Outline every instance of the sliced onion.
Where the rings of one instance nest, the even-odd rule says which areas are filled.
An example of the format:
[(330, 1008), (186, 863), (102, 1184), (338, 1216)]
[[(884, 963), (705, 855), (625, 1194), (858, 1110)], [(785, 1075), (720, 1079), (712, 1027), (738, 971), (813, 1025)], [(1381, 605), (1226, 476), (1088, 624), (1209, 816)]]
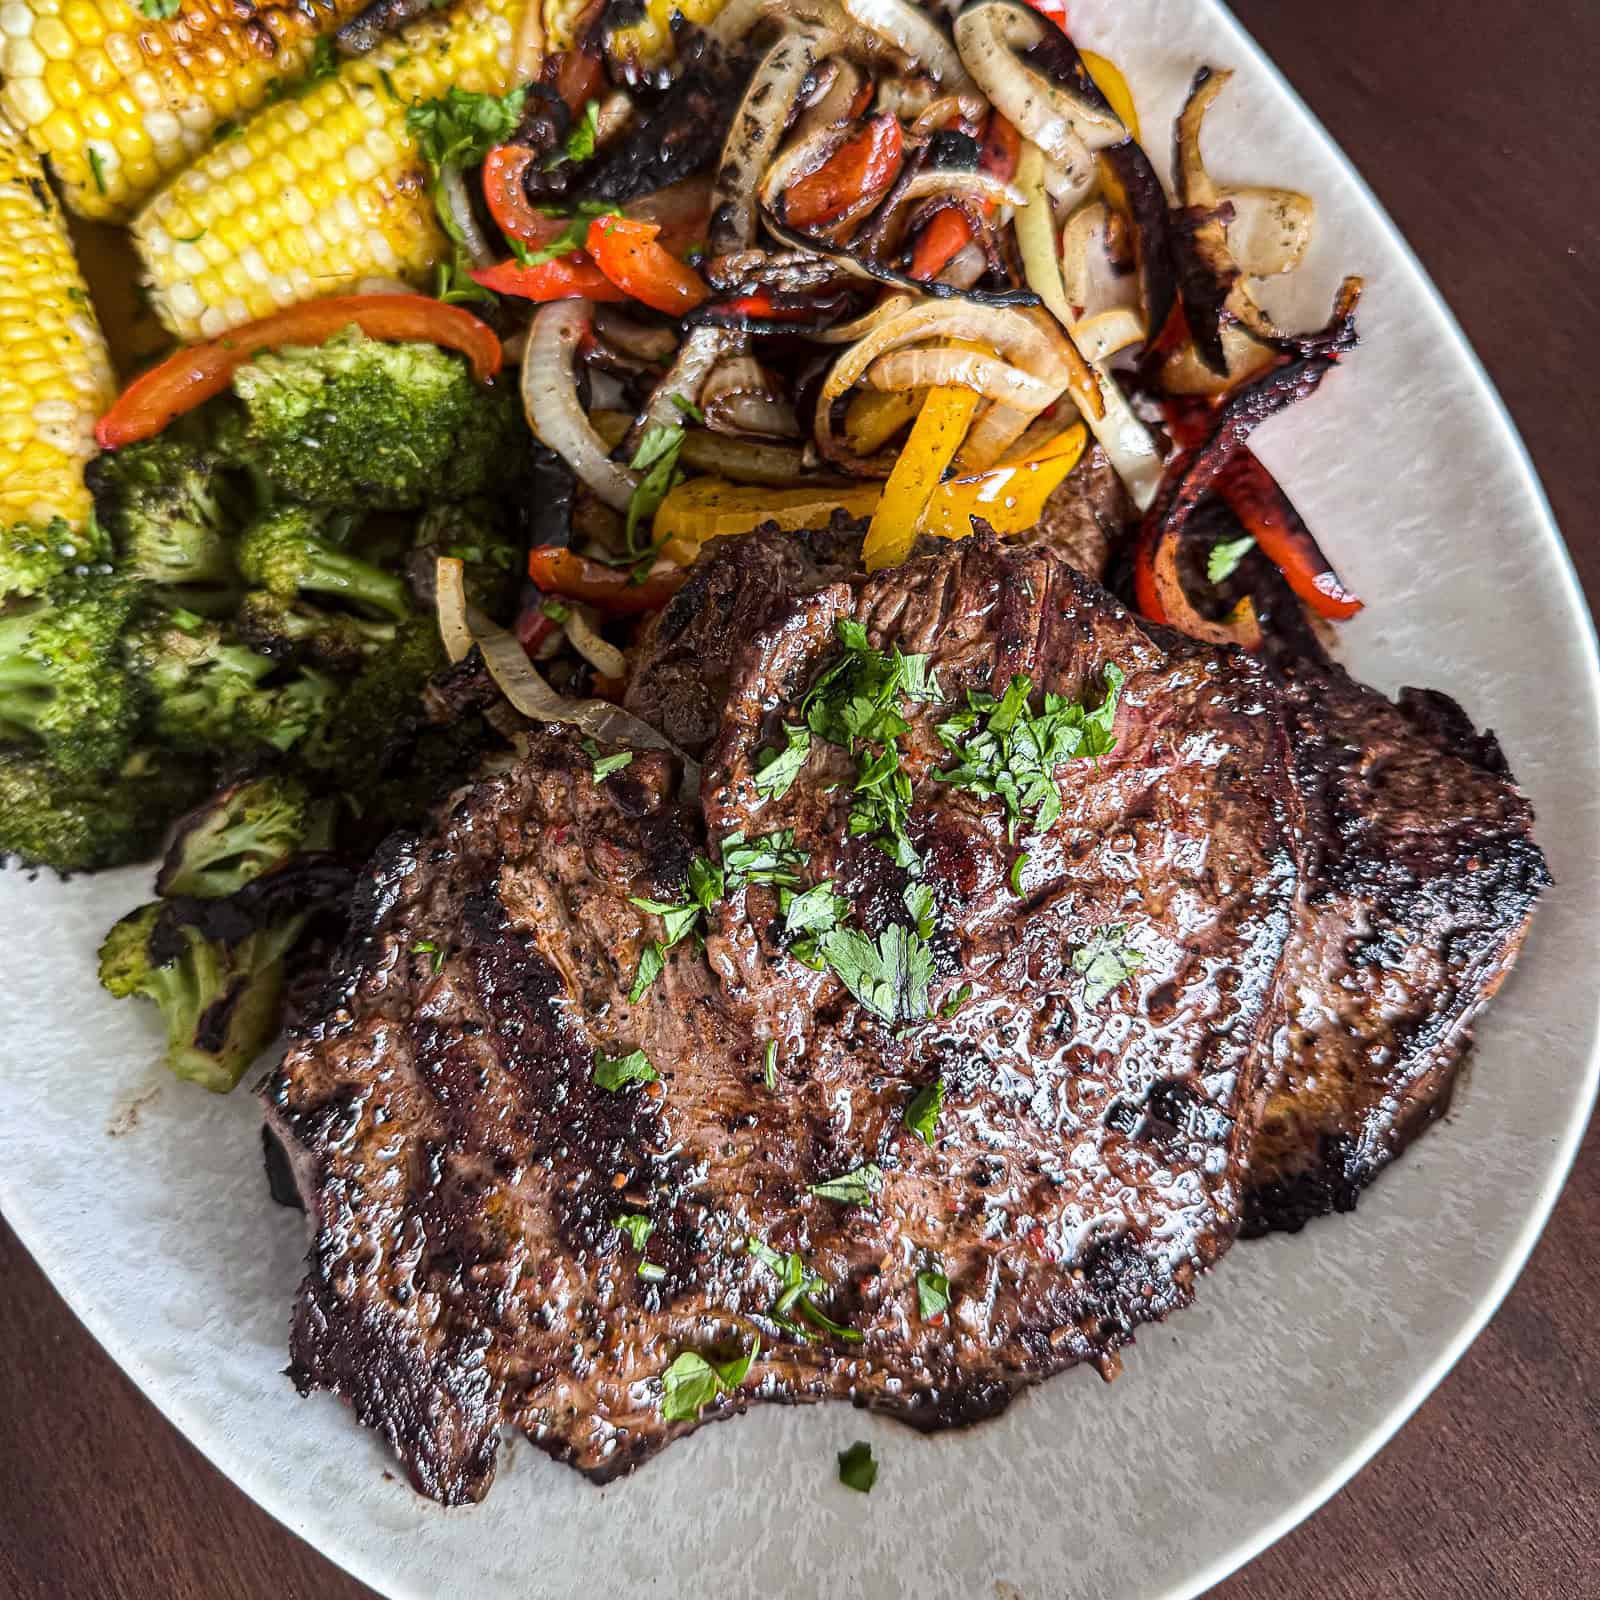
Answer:
[(633, 220), (651, 222), (665, 229), (683, 226), (703, 226), (710, 212), (712, 183), (708, 175), (698, 175), (679, 181), (626, 202), (623, 207), (624, 215)]
[(866, 372), (867, 381), (876, 389), (889, 391), (938, 387), (960, 387), (974, 390), (986, 397), (1021, 410), (1031, 408), (1035, 414), (1056, 399), (1061, 385), (1048, 383), (1012, 365), (972, 351), (922, 348), (896, 351), (879, 357)]
[(465, 182), (459, 169), (452, 163), (446, 163), (440, 170), (438, 181), (439, 192), (455, 236), (470, 257), (474, 266), (482, 268), (492, 265), (497, 257), (475, 215)]
[(1016, 175), (1017, 186), (1028, 202), (1015, 216), (1015, 229), (1025, 277), (1045, 305), (1064, 327), (1071, 325), (1075, 318), (1070, 294), (1064, 289), (1060, 259), (1057, 253), (1052, 210), (1044, 190), (1044, 155), (1036, 144), (1026, 140), (1020, 153)]
[(926, 72), (948, 93), (961, 97), (967, 115), (974, 120), (984, 113), (984, 102), (957, 49), (928, 15), (908, 0), (840, 0), (844, 10), (854, 21), (908, 58), (913, 67)]
[(1069, 170), (1081, 162), (1080, 150), (1096, 151), (1118, 144), (1129, 135), (1116, 115), (1042, 75), (1021, 59), (1019, 54), (1042, 41), (1046, 24), (1032, 11), (1009, 0), (980, 0), (959, 13), (954, 25), (955, 40), (962, 62), (994, 107), (1044, 152)]
[(898, 201), (907, 203), (933, 195), (960, 195), (995, 204), (1021, 207), (1027, 204), (1027, 197), (1020, 188), (989, 173), (971, 170), (924, 169), (909, 180), (899, 193)]
[(540, 77), (544, 61), (546, 40), (543, 24), (543, 3), (531, 3), (524, 6), (513, 40), (511, 56), (511, 83), (513, 87), (534, 82)]
[(966, 105), (962, 97), (954, 95), (945, 95), (931, 102), (916, 115), (907, 130), (907, 138), (911, 140), (925, 140), (933, 133), (947, 127), (953, 122), (963, 120), (967, 115)]
[(1142, 317), (1130, 307), (1124, 305), (1075, 322), (1069, 331), (1073, 341), (1086, 361), (1093, 366), (1098, 366), (1119, 352), (1141, 342), (1146, 337)]
[(1102, 247), (1111, 214), (1104, 202), (1097, 200), (1078, 208), (1069, 218), (1062, 231), (1060, 258), (1064, 300), (1071, 309), (1066, 320), (1069, 325), (1088, 309), (1094, 294), (1092, 253), (1098, 243)]
[(957, 458), (955, 470), (962, 475), (970, 475), (988, 470), (1004, 456), (1028, 430), (1043, 406), (1019, 406), (996, 401), (984, 406), (971, 426)]
[(969, 289), (981, 279), (988, 267), (988, 258), (982, 246), (974, 240), (963, 246), (939, 274), (939, 282), (961, 289)]
[(708, 427), (716, 432), (774, 437), (798, 437), (799, 429), (792, 404), (775, 378), (747, 354), (720, 362), (704, 383), (699, 403)]
[(569, 604), (567, 616), (562, 626), (567, 638), (577, 653), (606, 678), (616, 680), (625, 679), (627, 671), (626, 662), (621, 651), (602, 637), (594, 626), (593, 618), (587, 607)]
[(574, 375), (574, 356), (590, 326), (592, 308), (586, 300), (553, 301), (541, 307), (534, 319), (527, 354), (521, 369), (521, 394), (528, 423), (538, 440), (563, 458), (571, 469), (602, 501), (620, 511), (626, 510), (638, 482), (637, 475), (610, 458), (603, 442), (598, 438), (579, 404)]
[[(819, 474), (808, 464), (800, 447), (736, 438), (702, 429), (690, 429), (685, 435), (679, 458), (682, 464), (702, 472), (713, 473), (739, 483), (783, 487), (839, 481)], [(621, 412), (596, 412), (592, 420), (602, 437), (611, 436), (620, 439), (627, 430), (628, 418)]]
[(464, 659), (470, 652), (475, 642), (467, 620), (467, 605), (464, 587), (464, 563), (460, 558), (438, 557), (435, 566), (435, 603), (442, 644), (449, 662), (453, 665)]
[(1315, 202), (1304, 194), (1288, 189), (1253, 186), (1220, 190), (1221, 203), (1233, 207), (1233, 217), (1225, 224), (1228, 246), (1241, 271), (1251, 277), (1276, 276), (1294, 271), (1302, 264), (1314, 233)]
[(885, 294), (871, 310), (856, 318), (809, 335), (814, 342), (825, 344), (850, 344), (865, 336), (878, 326), (898, 315), (911, 304), (915, 303), (916, 297), (906, 293)]
[(692, 329), (679, 347), (671, 367), (654, 388), (645, 408), (635, 420), (626, 440), (630, 456), (648, 428), (654, 426), (682, 426), (684, 414), (683, 405), (696, 405), (703, 383), (718, 361), (746, 349), (745, 337), (734, 331), (708, 326), (699, 326)]
[(638, 322), (614, 305), (598, 305), (594, 312), (594, 324), (599, 337), (610, 347), (640, 362), (649, 363), (669, 360), (677, 349), (677, 340), (670, 328)]
[(795, 126), (794, 137), (796, 142), (806, 141), (819, 132), (845, 124), (865, 81), (864, 76), (857, 66), (843, 57), (835, 56), (825, 65), (833, 70), (817, 98), (802, 113)]

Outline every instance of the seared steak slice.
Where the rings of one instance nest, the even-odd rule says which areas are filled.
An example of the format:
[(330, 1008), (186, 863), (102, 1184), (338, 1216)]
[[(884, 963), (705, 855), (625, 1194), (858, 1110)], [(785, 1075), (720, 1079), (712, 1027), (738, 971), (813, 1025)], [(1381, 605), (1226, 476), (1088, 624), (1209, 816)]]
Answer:
[(1089, 577), (1103, 580), (1111, 551), (1139, 516), (1116, 472), (1100, 446), (1096, 443), (1046, 501), (1039, 522), (1033, 530), (1017, 537), (1018, 544), (1040, 545), (1058, 555)]
[(716, 734), (732, 658), (790, 598), (846, 576), (860, 566), (863, 525), (836, 514), (832, 528), (785, 533), (770, 525), (749, 534), (715, 539), (705, 547), (680, 591), (644, 628), (624, 699), (625, 708), (652, 724), (681, 749), (698, 756)]
[[(390, 1441), (421, 1490), (452, 1503), (486, 1490), (502, 1422), (599, 1480), (626, 1470), (696, 1423), (663, 1418), (661, 1375), (680, 1353), (762, 1349), (743, 1382), (707, 1401), (703, 1421), (763, 1400), (850, 1398), (931, 1428), (994, 1413), (1018, 1388), (1084, 1358), (1109, 1372), (1136, 1326), (1182, 1305), (1238, 1226), (1244, 1144), (1255, 1114), (1266, 1026), (1295, 889), (1287, 747), (1263, 669), (1248, 660), (1152, 636), (1060, 560), (974, 538), (898, 570), (789, 600), (740, 656), (703, 789), (712, 837), (794, 826), (808, 882), (832, 872), (865, 934), (908, 920), (902, 870), (847, 828), (839, 752), (819, 746), (784, 798), (756, 807), (750, 766), (811, 674), (835, 653), (834, 620), (859, 618), (877, 643), (927, 651), (949, 694), (1027, 674), (1063, 696), (1099, 698), (1111, 664), (1127, 673), (1111, 754), (1061, 769), (1065, 814), (1044, 839), (1011, 845), (997, 804), (933, 780), (932, 707), (913, 707), (911, 832), (926, 860), (933, 970), (927, 1005), (891, 1024), (782, 948), (769, 889), (747, 889), (713, 905), (705, 953), (685, 938), (635, 1003), (628, 997), (642, 953), (664, 926), (631, 900), (673, 901), (703, 840), (699, 811), (678, 805), (668, 759), (652, 751), (596, 784), (592, 758), (570, 734), (536, 731), (523, 761), (459, 794), (425, 836), (392, 840), (368, 874), (325, 1013), (293, 1045), (267, 1090), (270, 1118), (295, 1168), (315, 1234), (293, 1326), (293, 1372), (302, 1387), (333, 1388)], [(1142, 962), (1099, 988), (1073, 959), (1111, 927)], [(661, 1081), (602, 1088), (596, 1061), (642, 1050)], [(926, 1143), (904, 1124), (909, 1102), (942, 1076), (945, 1103)], [(949, 1276), (949, 1311), (921, 1314), (918, 1273)], [(862, 1203), (812, 1188), (855, 1169)], [(803, 1302), (782, 1289), (790, 1251), (811, 1284)], [(650, 1218), (642, 1253), (616, 1225), (625, 1214)]]
[(1361, 1188), (1446, 1110), (1474, 1017), (1499, 987), (1517, 954), (1539, 894), (1550, 882), (1542, 854), (1531, 838), (1532, 807), (1514, 786), (1492, 735), (1478, 735), (1454, 701), (1430, 691), (1404, 690), (1397, 704), (1354, 681), (1303, 637), (1297, 650), (1278, 649), (1277, 668), (1289, 715), (1295, 770), (1307, 812), (1302, 897), (1286, 966), (1284, 1024), (1275, 1043), (1274, 1085), (1251, 1156), (1248, 1234), (1298, 1229), (1313, 1216), (1355, 1208)]

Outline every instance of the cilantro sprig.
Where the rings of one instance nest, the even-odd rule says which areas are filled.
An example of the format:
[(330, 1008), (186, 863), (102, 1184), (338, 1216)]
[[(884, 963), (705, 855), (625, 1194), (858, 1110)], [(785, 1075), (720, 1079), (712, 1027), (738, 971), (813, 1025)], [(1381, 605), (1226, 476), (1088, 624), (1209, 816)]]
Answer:
[(779, 1294), (767, 1314), (771, 1321), (793, 1336), (812, 1343), (819, 1337), (816, 1328), (847, 1342), (862, 1342), (863, 1334), (831, 1319), (816, 1306), (814, 1297), (828, 1290), (827, 1280), (809, 1269), (798, 1252), (779, 1254), (754, 1235), (747, 1238), (746, 1252), (778, 1278)]
[(697, 1352), (685, 1351), (680, 1353), (662, 1375), (663, 1391), (661, 1413), (665, 1421), (697, 1420), (702, 1410), (724, 1392), (731, 1392), (742, 1384), (759, 1353), (760, 1337), (756, 1334), (750, 1349), (738, 1357), (725, 1361), (709, 1361)]
[(1216, 543), (1208, 553), (1206, 563), (1206, 574), (1208, 582), (1214, 585), (1220, 584), (1233, 575), (1245, 557), (1257, 542), (1252, 535), (1245, 535), (1238, 539)]
[(1071, 963), (1072, 971), (1084, 977), (1083, 998), (1085, 1005), (1092, 1007), (1097, 1005), (1122, 983), (1134, 975), (1145, 962), (1144, 954), (1126, 941), (1126, 928), (1119, 924), (1097, 929), (1082, 946), (1074, 952)]
[(1014, 676), (1001, 699), (969, 689), (966, 706), (936, 726), (939, 740), (960, 759), (956, 765), (934, 774), (937, 780), (1004, 803), (1010, 836), (1014, 839), (1024, 823), (1032, 836), (1048, 832), (1060, 815), (1062, 804), (1055, 774), (1072, 759), (1097, 758), (1111, 752), (1116, 742), (1112, 729), (1125, 674), (1113, 663), (1104, 668), (1105, 694), (1097, 705), (1081, 705), (1047, 692), (1041, 712), (1031, 710), (1032, 681), (1024, 675)]
[(809, 1186), (809, 1192), (819, 1197), (845, 1204), (864, 1205), (874, 1198), (883, 1185), (883, 1172), (874, 1163), (864, 1163), (849, 1171)]

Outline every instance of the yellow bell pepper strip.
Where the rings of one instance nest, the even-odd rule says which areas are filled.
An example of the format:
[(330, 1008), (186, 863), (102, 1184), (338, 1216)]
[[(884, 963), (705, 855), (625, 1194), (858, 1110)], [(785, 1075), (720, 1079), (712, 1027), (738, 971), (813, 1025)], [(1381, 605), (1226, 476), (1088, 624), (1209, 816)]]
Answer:
[(843, 428), (847, 443), (854, 454), (861, 457), (871, 456), (899, 431), (914, 420), (921, 408), (923, 395), (915, 390), (867, 390), (859, 391), (851, 397), (845, 413)]
[(923, 512), (965, 437), (981, 396), (971, 388), (931, 388), (886, 484), (868, 530), (863, 553), (867, 572), (903, 563), (912, 548)]
[(1093, 52), (1080, 49), (1079, 54), (1085, 67), (1119, 119), (1136, 142), (1142, 142), (1140, 124), (1134, 98), (1124, 74), (1112, 60)]
[(820, 487), (784, 489), (738, 484), (710, 476), (687, 480), (670, 491), (655, 514), (653, 528), (666, 557), (684, 564), (693, 560), (702, 544), (716, 537), (743, 533), (770, 521), (785, 531), (826, 526), (836, 508), (853, 517), (870, 517), (880, 500), (883, 486), (876, 483), (845, 488)]
[(919, 531), (941, 538), (960, 539), (972, 533), (972, 516), (981, 516), (1002, 536), (1025, 533), (1040, 521), (1046, 501), (1077, 464), (1084, 450), (1088, 433), (1080, 423), (1069, 428), (1024, 460), (1004, 462), (983, 472), (948, 480), (940, 484), (928, 501)]

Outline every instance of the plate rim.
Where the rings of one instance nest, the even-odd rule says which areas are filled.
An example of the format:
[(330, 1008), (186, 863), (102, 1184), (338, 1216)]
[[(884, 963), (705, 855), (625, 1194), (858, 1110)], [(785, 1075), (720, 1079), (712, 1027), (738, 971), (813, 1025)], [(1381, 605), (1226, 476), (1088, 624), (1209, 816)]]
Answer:
[[(1460, 1325), (1384, 1416), (1346, 1447), (1320, 1477), (1267, 1522), (1194, 1572), (1150, 1593), (1148, 1600), (1194, 1600), (1248, 1564), (1313, 1515), (1384, 1448), (1440, 1385), (1499, 1310), (1527, 1264), (1568, 1181), (1600, 1094), (1600, 1001), (1599, 996), (1589, 1024), (1589, 1057), (1538, 1191), (1485, 1291), (1463, 1315)], [(310, 1548), (380, 1595), (399, 1600), (416, 1592), (370, 1563), (359, 1547), (311, 1530), (275, 1481), (256, 1473), (246, 1453), (235, 1463), (224, 1432), (200, 1406), (164, 1388), (159, 1374), (132, 1344), (124, 1342), (109, 1306), (103, 1311), (73, 1271), (52, 1263), (45, 1240), (48, 1231), (0, 1170), (0, 1212), (68, 1308), (142, 1395), (221, 1476)], [(1202, 0), (1231, 46), (1279, 89), (1323, 145), (1388, 239), (1417, 289), (1446, 329), (1480, 398), (1485, 400), (1554, 551), (1562, 596), (1573, 620), (1590, 697), (1600, 705), (1600, 637), (1576, 568), (1534, 460), (1508, 407), (1445, 297), (1371, 185), (1282, 70), (1223, 0)], [(1593, 731), (1600, 747), (1599, 717)]]

